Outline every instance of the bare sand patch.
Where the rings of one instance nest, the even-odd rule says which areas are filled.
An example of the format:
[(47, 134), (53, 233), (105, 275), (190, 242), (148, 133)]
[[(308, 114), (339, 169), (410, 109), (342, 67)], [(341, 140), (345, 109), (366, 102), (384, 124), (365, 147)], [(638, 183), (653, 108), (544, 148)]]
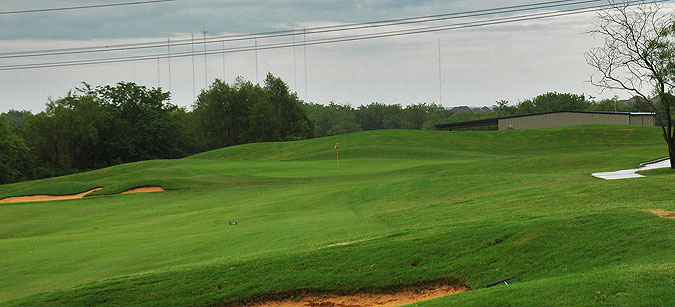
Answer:
[(77, 194), (56, 196), (52, 195), (38, 195), (26, 196), (12, 197), (1, 199), (0, 203), (9, 203), (30, 202), (47, 201), (62, 200), (77, 199), (82, 198), (86, 195), (99, 190), (103, 187), (99, 187), (94, 189)]
[(159, 192), (164, 191), (166, 190), (159, 186), (144, 186), (146, 187), (141, 187), (128, 190), (121, 193), (122, 194), (142, 193), (153, 192)]
[[(56, 196), (52, 195), (35, 195), (27, 196), (11, 197), (5, 198), (0, 200), (0, 203), (9, 203), (32, 202), (63, 200), (78, 199), (82, 198), (91, 193), (102, 189), (102, 186), (94, 189), (77, 194), (69, 195)], [(134, 188), (121, 193), (122, 194), (140, 193), (165, 191), (166, 190), (159, 186), (146, 186), (144, 187)]]
[(675, 219), (675, 211), (671, 211), (656, 209), (652, 210), (647, 210), (647, 211), (657, 215), (662, 218), (671, 218)]
[(264, 307), (362, 307), (373, 306), (390, 307), (407, 305), (417, 302), (429, 300), (453, 294), (469, 291), (469, 287), (465, 285), (451, 286), (453, 285), (436, 285), (436, 286), (417, 289), (406, 290), (391, 294), (365, 293), (350, 295), (336, 295), (306, 296), (295, 299), (289, 299), (278, 301), (269, 301), (247, 306)]

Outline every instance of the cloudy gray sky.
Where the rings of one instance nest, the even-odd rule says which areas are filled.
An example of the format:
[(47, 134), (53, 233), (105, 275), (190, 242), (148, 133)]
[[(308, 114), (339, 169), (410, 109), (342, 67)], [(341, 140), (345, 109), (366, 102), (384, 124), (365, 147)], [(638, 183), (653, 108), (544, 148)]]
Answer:
[[(465, 29), (302, 47), (260, 50), (244, 52), (203, 55), (204, 49), (215, 50), (278, 43), (292, 43), (293, 37), (199, 44), (194, 45), (195, 56), (177, 57), (180, 52), (191, 54), (191, 45), (171, 47), (172, 60), (165, 59), (105, 64), (0, 71), (0, 112), (15, 109), (42, 110), (49, 97), (57, 99), (84, 82), (94, 85), (113, 84), (120, 81), (131, 81), (151, 87), (159, 86), (172, 92), (172, 103), (189, 107), (193, 101), (193, 89), (197, 93), (217, 77), (231, 83), (238, 75), (251, 81), (262, 80), (268, 71), (283, 78), (302, 99), (323, 104), (333, 101), (354, 106), (372, 102), (409, 104), (413, 103), (434, 102), (447, 106), (485, 106), (506, 98), (512, 103), (550, 91), (578, 93), (598, 97), (627, 96), (620, 92), (601, 92), (587, 82), (593, 71), (585, 62), (584, 52), (603, 43), (585, 33), (596, 21), (595, 12), (576, 15)], [(198, 43), (204, 39), (204, 29), (208, 39), (219, 36), (296, 29), (300, 32), (305, 28), (459, 12), (552, 1), (548, 0), (459, 0), (447, 1), (357, 0), (353, 1), (301, 0), (292, 1), (188, 0), (104, 8), (17, 14), (1, 13), (23, 10), (130, 2), (131, 0), (62, 1), (0, 0), (0, 67), (9, 65), (146, 55), (167, 55), (168, 47), (89, 54), (72, 54), (43, 57), (1, 58), (2, 53), (25, 51), (188, 39), (193, 35)], [(295, 36), (297, 42), (451, 24), (493, 20), (510, 16), (576, 8), (580, 5), (523, 12), (498, 14), (382, 28)]]

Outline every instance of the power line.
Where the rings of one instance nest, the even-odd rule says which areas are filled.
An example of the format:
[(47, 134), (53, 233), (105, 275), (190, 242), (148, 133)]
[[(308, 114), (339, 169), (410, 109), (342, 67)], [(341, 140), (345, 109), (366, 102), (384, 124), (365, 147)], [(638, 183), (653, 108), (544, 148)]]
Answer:
[[(302, 35), (326, 33), (401, 25), (422, 23), (472, 17), (509, 13), (516, 13), (526, 11), (575, 5), (579, 5), (606, 1), (604, 0), (557, 0), (551, 1), (527, 4), (468, 11), (422, 16), (350, 24), (335, 26), (326, 26), (310, 28), (306, 28)], [(102, 52), (121, 51), (154, 48), (165, 45), (161, 42), (146, 42), (99, 46), (24, 51), (8, 52), (0, 53), (0, 58), (32, 57)], [(225, 41), (229, 42), (246, 40), (261, 39), (300, 35), (292, 30), (283, 30), (279, 31), (264, 32), (249, 34), (243, 34), (220, 36), (212, 36), (208, 43), (221, 42)], [(173, 46), (182, 46), (194, 44), (194, 40), (188, 39), (173, 40)]]
[(0, 11), (0, 15), (31, 13), (47, 12), (71, 10), (86, 9), (101, 8), (122, 6), (147, 4), (165, 2), (173, 2), (179, 0), (153, 0), (151, 1), (140, 1), (120, 3), (104, 4), (92, 5), (78, 6), (68, 7), (52, 8), (36, 9), (32, 9), (12, 11)]
[[(586, 13), (599, 11), (608, 7), (608, 4), (580, 9), (572, 9), (554, 12), (544, 13), (539, 13), (510, 17), (499, 18), (486, 21), (478, 21), (438, 26), (434, 26), (400, 30), (390, 31), (373, 34), (353, 35), (334, 38), (329, 38), (304, 41), (300, 44), (305, 48), (309, 45), (319, 45), (333, 43), (365, 40), (370, 39), (391, 37), (434, 32), (471, 28), (509, 23), (542, 19)], [(8, 70), (55, 67), (111, 63), (147, 60), (166, 57), (166, 55), (161, 54), (159, 55), (150, 55), (100, 59), (43, 63), (24, 64), (0, 66), (0, 71)], [(298, 44), (286, 43), (277, 43), (275, 44), (259, 45), (252, 47), (244, 47), (230, 48), (224, 53), (231, 53), (273, 49), (293, 47)], [(191, 55), (187, 52), (174, 54), (173, 57), (183, 57)], [(204, 54), (213, 54), (223, 52), (223, 50), (210, 50)], [(631, 4), (641, 3), (641, 0), (630, 1)], [(657, 1), (660, 2), (665, 2), (670, 0)]]

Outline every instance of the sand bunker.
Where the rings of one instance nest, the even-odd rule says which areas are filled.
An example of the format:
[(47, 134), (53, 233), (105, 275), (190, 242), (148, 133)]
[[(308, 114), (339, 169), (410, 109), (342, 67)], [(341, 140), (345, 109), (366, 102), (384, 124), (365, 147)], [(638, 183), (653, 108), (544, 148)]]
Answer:
[(77, 194), (71, 195), (56, 196), (50, 195), (35, 195), (29, 196), (11, 197), (0, 200), (0, 203), (7, 203), (30, 202), (47, 201), (60, 200), (79, 199), (90, 193), (100, 190), (103, 187), (99, 187), (94, 189)]
[[(9, 203), (32, 202), (62, 200), (77, 199), (82, 198), (91, 193), (102, 189), (102, 186), (94, 189), (84, 192), (78, 194), (70, 195), (57, 196), (49, 195), (37, 195), (27, 196), (11, 197), (0, 200), (0, 203)], [(165, 191), (162, 187), (158, 186), (146, 186), (144, 187), (134, 188), (121, 193), (122, 194), (140, 193)]]
[(670, 211), (657, 209), (655, 210), (647, 210), (647, 211), (657, 215), (662, 218), (670, 218), (675, 219), (675, 211)]
[(131, 189), (121, 193), (122, 194), (142, 193), (151, 192), (158, 192), (165, 191), (162, 187), (158, 186), (145, 186), (147, 187), (142, 187)]
[(308, 296), (293, 300), (289, 299), (281, 301), (271, 301), (249, 305), (259, 307), (358, 307), (375, 306), (388, 307), (401, 306), (427, 300), (471, 290), (468, 286), (458, 286), (442, 285), (438, 286), (425, 288), (414, 290), (407, 290), (392, 294), (363, 293), (361, 294), (341, 296), (335, 295), (313, 296)]

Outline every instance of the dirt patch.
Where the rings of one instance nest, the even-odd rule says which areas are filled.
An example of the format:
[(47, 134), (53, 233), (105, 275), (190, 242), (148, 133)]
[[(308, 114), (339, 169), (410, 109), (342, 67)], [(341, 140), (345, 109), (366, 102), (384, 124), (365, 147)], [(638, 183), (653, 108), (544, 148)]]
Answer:
[(388, 307), (401, 306), (463, 292), (470, 290), (468, 286), (437, 285), (437, 286), (411, 290), (406, 290), (391, 294), (377, 293), (364, 293), (352, 295), (336, 295), (306, 296), (295, 299), (288, 299), (280, 301), (270, 301), (248, 305), (258, 307), (364, 307), (371, 306)]
[(62, 200), (77, 199), (82, 198), (88, 194), (102, 189), (102, 186), (94, 189), (77, 194), (69, 195), (56, 196), (50, 195), (37, 195), (27, 196), (11, 197), (0, 200), (0, 203), (9, 203), (32, 202), (45, 201)]
[(331, 244), (319, 248), (327, 248), (339, 246), (351, 245), (352, 244), (364, 242), (379, 238), (382, 236), (376, 236), (378, 237), (374, 237), (363, 239), (350, 241)]
[(122, 194), (142, 193), (151, 192), (159, 192), (164, 191), (166, 190), (159, 186), (147, 186), (145, 187), (141, 187), (128, 190), (121, 193)]
[(647, 211), (657, 215), (662, 218), (670, 218), (675, 219), (675, 211), (669, 211), (657, 209), (655, 210), (647, 210)]

